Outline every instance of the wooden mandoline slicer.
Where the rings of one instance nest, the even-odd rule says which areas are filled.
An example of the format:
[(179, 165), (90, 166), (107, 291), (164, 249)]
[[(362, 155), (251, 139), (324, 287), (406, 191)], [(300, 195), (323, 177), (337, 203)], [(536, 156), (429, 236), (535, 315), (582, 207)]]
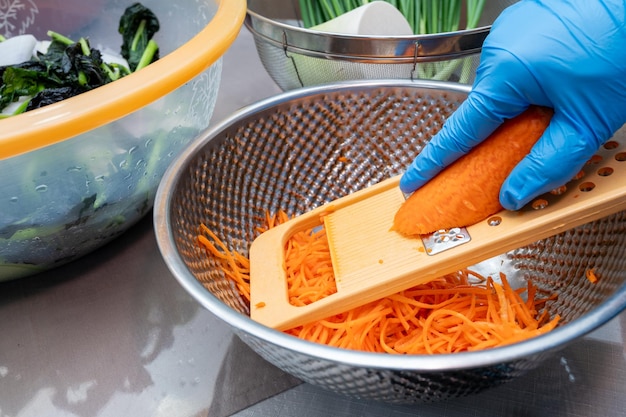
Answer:
[[(520, 211), (502, 211), (479, 223), (463, 228), (445, 230), (418, 238), (406, 238), (390, 230), (396, 212), (405, 199), (398, 187), (399, 177), (395, 177), (326, 204), (265, 232), (253, 242), (250, 249), (251, 305), (251, 318), (265, 325), (283, 330), (334, 315), (455, 271), (577, 226), (626, 209), (626, 145), (612, 139), (591, 159), (584, 169), (585, 175), (567, 185), (567, 190), (560, 195), (548, 194), (539, 198)], [(284, 248), (287, 241), (295, 232), (319, 226), (322, 218), (326, 228), (338, 292), (306, 306), (293, 306), (288, 302), (286, 277), (283, 267)]]

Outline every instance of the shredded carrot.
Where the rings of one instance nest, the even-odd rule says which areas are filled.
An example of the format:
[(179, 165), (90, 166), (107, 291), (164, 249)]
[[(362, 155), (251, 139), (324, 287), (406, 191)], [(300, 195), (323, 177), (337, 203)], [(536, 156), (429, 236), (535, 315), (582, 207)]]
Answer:
[[(552, 330), (559, 323), (559, 315), (550, 320), (544, 304), (555, 298), (554, 293), (544, 297), (529, 280), (525, 289), (513, 289), (504, 274), (500, 274), (499, 280), (482, 276), (471, 270), (462, 270), (325, 319), (287, 330), (288, 334), (310, 341), (346, 349), (395, 354), (433, 354), (480, 350), (516, 343)], [(307, 305), (335, 292), (336, 288), (325, 230), (321, 227), (297, 233), (289, 239), (285, 249), (285, 264), (290, 302), (295, 305)], [(249, 302), (249, 263), (246, 257), (234, 251), (229, 251), (225, 244), (203, 224), (197, 242), (218, 262), (223, 273), (233, 282), (243, 298)], [(274, 215), (266, 214), (264, 225), (256, 230), (260, 233), (289, 219), (282, 210)]]
[(318, 228), (302, 231), (295, 234), (288, 240), (285, 250), (285, 260), (284, 267), (286, 272), (289, 300), (292, 305), (299, 306), (307, 305), (336, 292), (336, 286), (330, 252), (325, 230), (322, 226)]
[(200, 228), (200, 233), (197, 238), (199, 245), (216, 258), (220, 268), (224, 273), (236, 286), (242, 297), (249, 303), (250, 301), (250, 270), (249, 259), (245, 256), (235, 251), (231, 251), (222, 240), (205, 225), (201, 223)]
[(593, 284), (597, 283), (598, 279), (595, 273), (594, 268), (589, 268), (591, 269), (587, 269), (586, 274), (586, 278)]

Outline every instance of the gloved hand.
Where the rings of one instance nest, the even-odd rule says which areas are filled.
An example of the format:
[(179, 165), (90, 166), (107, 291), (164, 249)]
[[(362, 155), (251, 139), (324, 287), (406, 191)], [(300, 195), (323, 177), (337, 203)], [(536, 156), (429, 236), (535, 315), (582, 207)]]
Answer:
[(538, 195), (566, 184), (605, 141), (609, 139), (626, 121), (626, 2), (622, 0), (523, 0), (504, 10), (494, 23), (484, 43), (476, 78), (470, 94), (408, 168), (400, 180), (400, 189), (406, 193), (413, 192), (445, 167), (483, 140), (506, 119), (516, 116), (531, 104), (552, 107), (555, 112), (550, 125), (526, 158), (515, 167), (500, 190), (500, 202), (504, 208), (516, 210)]

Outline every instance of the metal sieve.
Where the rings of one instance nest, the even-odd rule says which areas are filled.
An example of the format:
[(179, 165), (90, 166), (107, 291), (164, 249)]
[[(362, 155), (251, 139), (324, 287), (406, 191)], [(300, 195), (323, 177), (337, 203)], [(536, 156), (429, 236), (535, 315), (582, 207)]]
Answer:
[[(337, 81), (365, 79), (433, 79), (471, 84), (473, 80), (483, 42), (490, 30), (490, 25), (504, 8), (516, 2), (516, 0), (502, 0), (486, 2), (478, 28), (430, 35), (400, 36), (396, 37), (345, 35), (320, 32), (302, 27), (298, 0), (249, 0), (247, 16), (244, 24), (253, 35), (258, 55), (268, 73), (281, 89), (285, 90)], [(437, 75), (433, 76), (429, 70), (437, 66)]]
[[(249, 308), (226, 277), (215, 267), (217, 262), (196, 245), (199, 223), (204, 223), (222, 238), (228, 247), (246, 253), (267, 210), (284, 209), (295, 215), (400, 173), (465, 98), (470, 88), (459, 84), (424, 81), (377, 80), (345, 82), (290, 91), (242, 109), (216, 127), (200, 135), (167, 170), (157, 194), (154, 215), (156, 235), (163, 258), (180, 284), (201, 304), (229, 325), (244, 342), (275, 366), (305, 381), (348, 396), (397, 403), (429, 402), (473, 394), (509, 381), (536, 367), (567, 344), (606, 323), (626, 307), (626, 212), (621, 212), (498, 256), (481, 264), (479, 271), (490, 275), (503, 270), (513, 285), (520, 286), (529, 278), (541, 289), (559, 296), (545, 307), (551, 315), (561, 314), (562, 325), (550, 333), (522, 343), (484, 351), (442, 355), (387, 355), (344, 350), (307, 342), (261, 325), (248, 318)], [(600, 280), (594, 285), (584, 276), (591, 265)], [(617, 135), (626, 138), (624, 128)]]

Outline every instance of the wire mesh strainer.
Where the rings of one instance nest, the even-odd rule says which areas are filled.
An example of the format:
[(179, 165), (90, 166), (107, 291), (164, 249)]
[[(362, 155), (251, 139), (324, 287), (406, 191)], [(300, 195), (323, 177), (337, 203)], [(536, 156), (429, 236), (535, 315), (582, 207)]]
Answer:
[[(387, 355), (344, 350), (307, 342), (258, 324), (248, 317), (249, 308), (229, 281), (216, 267), (217, 263), (195, 244), (199, 225), (203, 222), (220, 236), (230, 248), (246, 253), (267, 210), (284, 209), (293, 214), (301, 214), (315, 207), (400, 173), (467, 95), (468, 87), (457, 84), (420, 81), (379, 80), (341, 83), (289, 91), (244, 109), (200, 137), (171, 165), (162, 182), (155, 202), (155, 228), (159, 246), (167, 265), (185, 289), (207, 309), (230, 325), (238, 336), (269, 362), (305, 381), (353, 397), (375, 399), (395, 403), (427, 402), (468, 395), (503, 383), (527, 372), (575, 339), (599, 327), (626, 308), (626, 212), (622, 212), (504, 254), (481, 265), (480, 273), (493, 274), (503, 270), (513, 285), (521, 286), (531, 277), (540, 289), (559, 294), (547, 307), (550, 314), (561, 314), (562, 325), (546, 335), (518, 344), (485, 351), (444, 355)], [(585, 270), (592, 265), (600, 279), (595, 285), (585, 278)], [(616, 135), (626, 141), (626, 133), (623, 129)]]
[(253, 35), (259, 57), (268, 73), (281, 89), (286, 90), (338, 81), (365, 79), (433, 79), (466, 83), (472, 83), (479, 60), (479, 55), (484, 39), (488, 35), (491, 24), (503, 9), (517, 0), (502, 0), (486, 2), (478, 28), (438, 34), (390, 37), (330, 34), (303, 28), (297, 0), (249, 0), (245, 25)]

